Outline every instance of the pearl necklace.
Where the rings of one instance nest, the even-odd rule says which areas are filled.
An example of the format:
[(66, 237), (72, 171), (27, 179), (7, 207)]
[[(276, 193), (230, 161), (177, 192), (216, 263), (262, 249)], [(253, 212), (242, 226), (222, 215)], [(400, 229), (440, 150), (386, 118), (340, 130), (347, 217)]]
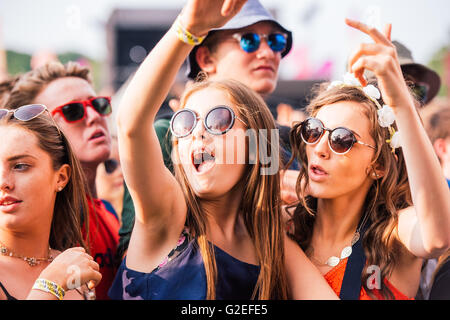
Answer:
[(366, 214), (361, 224), (357, 229), (354, 234), (352, 238), (350, 246), (347, 246), (342, 249), (339, 257), (335, 256), (332, 256), (327, 259), (325, 263), (323, 263), (315, 258), (314, 255), (314, 248), (312, 247), (309, 248), (309, 256), (312, 261), (317, 265), (322, 266), (326, 266), (334, 267), (338, 265), (341, 261), (349, 257), (352, 253), (352, 247), (355, 243), (359, 241), (361, 236), (360, 231), (366, 222), (368, 217), (368, 215)]
[(43, 262), (52, 262), (53, 258), (51, 254), (51, 249), (49, 246), (48, 253), (48, 257), (46, 258), (42, 258), (28, 257), (17, 254), (7, 247), (1, 242), (0, 243), (0, 254), (4, 256), (7, 256), (24, 260), (26, 262), (32, 267), (33, 267), (42, 263)]

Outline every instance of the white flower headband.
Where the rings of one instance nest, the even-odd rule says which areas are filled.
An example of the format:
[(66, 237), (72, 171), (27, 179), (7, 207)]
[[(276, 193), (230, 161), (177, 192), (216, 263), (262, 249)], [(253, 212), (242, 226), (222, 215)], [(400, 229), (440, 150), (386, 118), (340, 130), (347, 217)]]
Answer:
[(385, 142), (389, 143), (392, 149), (392, 152), (395, 152), (395, 149), (400, 147), (400, 133), (393, 128), (392, 125), (395, 120), (395, 116), (393, 111), (391, 107), (387, 105), (383, 105), (383, 108), (378, 101), (381, 97), (380, 91), (374, 86), (370, 84), (364, 87), (363, 87), (358, 79), (351, 73), (347, 72), (344, 76), (342, 81), (334, 81), (328, 86), (327, 90), (336, 87), (342, 88), (343, 87), (354, 87), (360, 89), (364, 94), (368, 98), (375, 103), (378, 109), (377, 111), (378, 117), (378, 122), (381, 127), (388, 128), (390, 134), (390, 138)]

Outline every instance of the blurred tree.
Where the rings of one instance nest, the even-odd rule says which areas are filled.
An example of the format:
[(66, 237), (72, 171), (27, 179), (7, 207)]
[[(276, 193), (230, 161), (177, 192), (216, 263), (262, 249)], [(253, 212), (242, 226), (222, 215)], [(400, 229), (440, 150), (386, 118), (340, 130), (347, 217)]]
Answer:
[(7, 50), (6, 52), (7, 62), (8, 72), (10, 75), (14, 75), (25, 72), (31, 70), (30, 63), (31, 59), (31, 55), (24, 53), (17, 52), (12, 50)]
[(438, 94), (440, 96), (446, 96), (449, 90), (448, 85), (445, 80), (448, 75), (445, 73), (449, 71), (447, 70), (446, 72), (446, 65), (445, 61), (450, 51), (450, 46), (445, 46), (441, 48), (432, 56), (431, 60), (428, 64), (428, 66), (438, 73), (441, 77), (442, 83), (440, 90)]

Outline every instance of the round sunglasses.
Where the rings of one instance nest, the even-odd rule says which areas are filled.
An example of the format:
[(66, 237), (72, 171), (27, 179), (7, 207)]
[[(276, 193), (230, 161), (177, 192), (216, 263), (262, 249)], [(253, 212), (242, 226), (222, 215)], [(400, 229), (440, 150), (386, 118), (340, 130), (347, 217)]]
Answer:
[(272, 33), (268, 35), (250, 32), (248, 33), (237, 33), (233, 34), (233, 38), (238, 39), (240, 46), (245, 52), (250, 53), (257, 51), (259, 49), (262, 39), (266, 40), (269, 47), (275, 52), (281, 52), (286, 49), (287, 43), (287, 35), (282, 33)]
[[(224, 105), (220, 105), (210, 109), (203, 120), (203, 125), (208, 132), (214, 135), (220, 135), (224, 134), (232, 128), (236, 119), (240, 120), (241, 122), (245, 124), (242, 120), (238, 118), (230, 107)], [(176, 112), (172, 117), (170, 123), (171, 134), (178, 138), (185, 137), (192, 133), (197, 124), (197, 122), (200, 118), (192, 109), (185, 108)]]
[(339, 127), (332, 129), (326, 128), (320, 120), (316, 118), (309, 118), (294, 126), (294, 130), (299, 133), (303, 141), (307, 144), (314, 144), (318, 142), (326, 130), (329, 132), (328, 143), (331, 150), (335, 153), (341, 155), (348, 153), (356, 142), (357, 143), (372, 148), (376, 150), (376, 147), (357, 140), (353, 131), (344, 127)]
[(107, 116), (112, 112), (111, 101), (110, 97), (94, 97), (86, 100), (76, 101), (72, 101), (63, 105), (59, 106), (52, 111), (51, 114), (54, 115), (59, 112), (67, 122), (71, 123), (83, 120), (86, 115), (88, 106), (92, 107), (96, 112), (103, 116)]

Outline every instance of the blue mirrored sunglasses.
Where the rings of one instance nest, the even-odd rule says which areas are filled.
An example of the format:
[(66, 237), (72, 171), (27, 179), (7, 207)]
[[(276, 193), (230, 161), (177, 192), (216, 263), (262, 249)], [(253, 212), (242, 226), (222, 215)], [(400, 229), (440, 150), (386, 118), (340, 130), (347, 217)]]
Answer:
[(268, 35), (263, 34), (259, 34), (250, 32), (251, 33), (237, 33), (233, 34), (233, 38), (238, 40), (242, 49), (248, 53), (256, 52), (259, 49), (262, 39), (266, 40), (269, 47), (275, 52), (281, 52), (286, 49), (287, 43), (287, 35), (282, 33), (272, 33)]

